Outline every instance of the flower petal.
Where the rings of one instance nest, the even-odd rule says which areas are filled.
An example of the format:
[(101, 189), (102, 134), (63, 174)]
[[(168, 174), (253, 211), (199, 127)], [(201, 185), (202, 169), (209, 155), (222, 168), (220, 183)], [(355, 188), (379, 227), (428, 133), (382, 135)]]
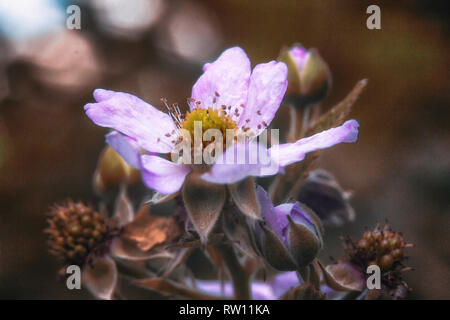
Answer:
[(162, 112), (137, 97), (133, 95), (121, 92), (116, 92), (97, 88), (94, 92), (94, 96), (98, 103), (89, 103), (84, 106), (85, 111), (88, 117), (99, 126), (112, 128), (134, 139), (143, 148), (151, 152), (166, 153), (172, 151), (172, 145), (173, 135), (168, 137), (177, 128), (168, 114)]
[(163, 194), (170, 194), (178, 191), (181, 187), (187, 174), (190, 172), (190, 167), (173, 163), (160, 157), (151, 155), (144, 155), (140, 158), (142, 163), (141, 172), (142, 178), (146, 186)]
[(267, 176), (276, 174), (280, 167), (276, 164), (269, 155), (268, 151), (263, 145), (252, 142), (248, 142), (246, 143), (236, 143), (225, 150), (221, 157), (217, 158), (215, 163), (211, 167), (209, 172), (202, 174), (202, 179), (210, 182), (222, 184), (231, 184), (239, 181), (249, 176)]
[(275, 208), (270, 200), (268, 195), (266, 191), (259, 185), (256, 192), (261, 209), (261, 214), (264, 221), (267, 225), (270, 230), (274, 232), (281, 241), (287, 246), (287, 241), (285, 233), (285, 229), (287, 228), (289, 223), (287, 217), (294, 204), (284, 204), (279, 206)]
[(313, 151), (330, 147), (343, 141), (348, 143), (357, 141), (359, 123), (355, 120), (348, 120), (343, 125), (323, 131), (314, 135), (313, 136), (301, 139), (294, 143), (288, 143), (274, 146), (270, 148), (271, 157), (282, 167), (303, 160), (306, 154)]
[(309, 52), (302, 47), (300, 46), (295, 46), (288, 50), (290, 51), (289, 52), (290, 56), (296, 65), (297, 68), (300, 73), (303, 69), (308, 56)]
[(125, 136), (116, 131), (113, 131), (105, 136), (106, 141), (123, 159), (125, 161), (131, 166), (136, 169), (140, 169), (140, 151), (137, 142), (133, 139), (127, 136)]
[[(197, 288), (202, 292), (215, 296), (219, 297), (224, 296), (230, 298), (233, 296), (233, 288), (231, 282), (226, 282), (222, 285), (219, 281), (203, 280), (198, 280), (195, 282)], [(255, 281), (251, 283), (252, 298), (256, 300), (275, 300), (276, 298), (270, 285), (266, 283), (259, 281)]]
[(276, 297), (280, 297), (282, 295), (288, 290), (300, 284), (298, 279), (297, 272), (293, 271), (294, 272), (286, 272), (277, 274), (273, 279), (271, 283), (271, 285)]
[[(241, 109), (240, 105), (246, 103), (248, 86), (251, 71), (250, 62), (245, 52), (240, 47), (233, 47), (224, 51), (215, 62), (204, 65), (204, 72), (193, 86), (191, 98), (201, 102), (200, 107), (206, 108), (211, 107), (215, 109), (219, 108), (223, 105), (230, 106)], [(191, 110), (196, 105), (192, 103)]]
[(253, 70), (250, 79), (247, 103), (241, 116), (239, 122), (239, 126), (252, 128), (256, 135), (257, 135), (267, 127), (271, 122), (275, 114), (279, 107), (287, 88), (287, 75), (288, 71), (286, 65), (281, 62), (272, 61), (267, 63), (257, 65)]

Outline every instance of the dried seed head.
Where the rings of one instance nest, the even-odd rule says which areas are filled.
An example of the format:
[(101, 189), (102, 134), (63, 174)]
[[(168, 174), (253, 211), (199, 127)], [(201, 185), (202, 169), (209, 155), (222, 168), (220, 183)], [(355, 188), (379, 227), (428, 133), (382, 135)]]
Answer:
[[(371, 232), (366, 227), (366, 231), (358, 242), (353, 241), (349, 236), (344, 241), (345, 256), (336, 263), (326, 267), (328, 285), (332, 286), (336, 283), (341, 286), (350, 287), (350, 284), (360, 292), (364, 289), (368, 276), (367, 271), (367, 267), (371, 265), (377, 265), (381, 270), (381, 290), (370, 290), (365, 299), (378, 299), (390, 297), (394, 299), (400, 299), (404, 298), (410, 289), (402, 278), (403, 272), (413, 270), (413, 268), (403, 266), (406, 259), (405, 253), (405, 249), (413, 245), (405, 243), (404, 239), (402, 234), (391, 230), (387, 223), (382, 229), (378, 224)], [(341, 290), (337, 286), (335, 290)]]
[(380, 228), (378, 225), (371, 231), (366, 231), (360, 240), (355, 244), (351, 238), (345, 239), (345, 249), (348, 256), (353, 263), (364, 268), (371, 264), (376, 264), (384, 271), (393, 271), (397, 266), (401, 265), (405, 258), (405, 248), (411, 246), (407, 244), (406, 245), (403, 237), (400, 233), (394, 232), (390, 229), (387, 223), (384, 228)]
[(50, 211), (48, 221), (49, 226), (45, 231), (48, 235), (48, 243), (51, 253), (60, 258), (65, 265), (75, 264), (81, 267), (92, 258), (109, 253), (110, 244), (112, 239), (119, 234), (119, 229), (111, 225), (110, 220), (105, 216), (80, 202), (68, 201), (61, 205), (55, 205)]

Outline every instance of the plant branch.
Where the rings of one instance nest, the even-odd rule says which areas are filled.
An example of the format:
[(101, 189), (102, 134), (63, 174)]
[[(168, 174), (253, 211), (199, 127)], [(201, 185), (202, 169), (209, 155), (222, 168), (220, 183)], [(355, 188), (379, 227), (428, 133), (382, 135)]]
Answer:
[(218, 252), (221, 256), (228, 270), (231, 280), (233, 284), (234, 292), (234, 298), (240, 300), (248, 300), (251, 298), (250, 287), (249, 274), (245, 271), (238, 258), (234, 249), (231, 245), (227, 244), (223, 244), (216, 247)]

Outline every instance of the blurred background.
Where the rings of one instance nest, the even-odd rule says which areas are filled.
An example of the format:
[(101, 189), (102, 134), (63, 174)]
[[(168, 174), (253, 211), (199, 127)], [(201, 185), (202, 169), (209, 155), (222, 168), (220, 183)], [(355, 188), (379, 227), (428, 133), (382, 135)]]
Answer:
[[(101, 0), (85, 1), (31, 0), (1, 0), (0, 5), (0, 298), (9, 299), (90, 298), (85, 291), (69, 291), (57, 279), (58, 262), (47, 253), (46, 238), (42, 231), (46, 227), (45, 214), (52, 203), (69, 198), (94, 203), (98, 200), (92, 190), (91, 182), (98, 156), (103, 147), (106, 130), (95, 126), (84, 114), (82, 106), (92, 100), (92, 90), (97, 87), (130, 92), (160, 108), (160, 97), (167, 97), (169, 101), (184, 101), (201, 71), (202, 64), (213, 59), (225, 48), (238, 45), (248, 53), (253, 65), (276, 58), (281, 47), (299, 42), (306, 47), (317, 47), (333, 72), (333, 90), (323, 105), (331, 106), (343, 98), (358, 80), (368, 77), (369, 83), (350, 115), (361, 123), (358, 143), (341, 145), (323, 153), (319, 165), (331, 171), (344, 188), (354, 191), (352, 203), (357, 213), (356, 220), (338, 229), (329, 229), (326, 234), (327, 248), (322, 258), (330, 263), (328, 256), (340, 257), (342, 251), (339, 236), (348, 234), (358, 239), (365, 227), (388, 218), (395, 230), (402, 231), (407, 239), (415, 244), (408, 264), (417, 268), (404, 277), (413, 290), (409, 297), (415, 299), (450, 299), (450, 145), (449, 116), (450, 90), (448, 81), (450, 38), (449, 2), (418, 0), (379, 1), (209, 0)], [(372, 3), (381, 7), (381, 30), (368, 30), (366, 9)], [(67, 8), (74, 3), (81, 9), (81, 30), (69, 30), (66, 26)]]

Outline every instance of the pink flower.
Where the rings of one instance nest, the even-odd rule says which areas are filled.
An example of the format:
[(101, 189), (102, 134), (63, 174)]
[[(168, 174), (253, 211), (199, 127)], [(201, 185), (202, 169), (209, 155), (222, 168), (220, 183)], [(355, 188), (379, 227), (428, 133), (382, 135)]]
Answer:
[[(245, 133), (248, 138), (244, 143), (236, 143), (223, 152), (223, 158), (228, 159), (225, 154), (244, 148), (249, 152), (256, 150), (265, 153), (272, 161), (269, 169), (265, 163), (244, 164), (226, 161), (216, 162), (209, 166), (201, 176), (204, 181), (220, 184), (232, 184), (250, 176), (264, 176), (277, 174), (285, 166), (303, 159), (307, 152), (329, 147), (341, 142), (353, 142), (357, 140), (358, 124), (355, 120), (348, 121), (341, 126), (292, 143), (277, 145), (269, 149), (253, 141), (272, 121), (284, 96), (287, 86), (287, 68), (284, 63), (273, 61), (256, 65), (252, 72), (248, 57), (240, 47), (234, 47), (224, 51), (215, 62), (205, 64), (203, 68), (204, 72), (193, 86), (191, 96), (190, 111), (183, 119), (177, 106), (169, 107), (171, 112), (165, 113), (131, 94), (100, 89), (94, 91), (95, 103), (87, 103), (84, 108), (89, 118), (99, 126), (112, 128), (116, 131), (107, 135), (106, 140), (129, 164), (140, 169), (144, 183), (150, 188), (164, 194), (170, 194), (180, 190), (188, 173), (192, 171), (194, 166), (170, 161), (157, 155), (172, 152), (180, 139), (180, 129), (197, 114), (206, 109), (209, 113), (218, 117), (238, 133)], [(148, 152), (141, 155), (139, 148)]]

